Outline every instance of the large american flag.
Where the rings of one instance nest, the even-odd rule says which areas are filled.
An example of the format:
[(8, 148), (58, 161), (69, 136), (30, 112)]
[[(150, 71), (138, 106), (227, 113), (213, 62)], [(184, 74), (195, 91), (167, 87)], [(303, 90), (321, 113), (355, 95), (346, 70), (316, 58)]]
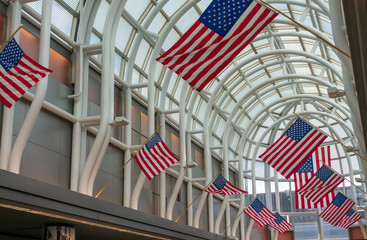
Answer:
[(300, 167), (319, 146), (323, 142), (327, 136), (298, 117), (297, 119), (278, 140), (269, 147), (264, 153), (259, 156), (262, 160), (271, 166), (279, 172), (286, 178), (290, 178), (295, 171)]
[(245, 213), (262, 227), (266, 225), (268, 225), (272, 223), (277, 217), (256, 198), (244, 211)]
[(331, 165), (330, 150), (330, 146), (326, 147), (320, 147), (314, 151), (314, 152), (301, 166), (294, 174), (295, 191), (296, 201), (296, 208), (301, 209), (307, 209), (319, 207), (325, 207), (332, 201), (335, 196), (335, 192), (333, 191), (331, 192), (316, 205), (311, 201), (298, 193), (298, 191), (303, 185), (307, 183), (314, 174), (324, 163), (329, 166)]
[(0, 100), (6, 107), (10, 108), (14, 103), (18, 101), (20, 97), (24, 95), (26, 91), (36, 84), (40, 80), (52, 72), (52, 70), (46, 68), (36, 62), (24, 53), (14, 38), (13, 37), (1, 52), (0, 55)]
[(167, 146), (162, 140), (159, 134), (155, 133), (151, 138), (135, 156), (135, 158), (141, 169), (149, 180), (150, 180), (164, 170), (169, 167), (173, 164), (180, 160), (169, 150)]
[(339, 192), (328, 207), (320, 214), (320, 217), (331, 224), (331, 225), (336, 226), (342, 220), (346, 213), (348, 213), (350, 209), (351, 210), (354, 205), (354, 202), (347, 198), (346, 196)]
[(280, 214), (276, 212), (275, 215), (278, 218), (269, 223), (269, 226), (273, 228), (279, 232), (280, 233), (282, 233), (289, 230), (293, 228), (295, 226), (293, 226), (286, 221)]
[(325, 165), (323, 165), (311, 178), (305, 185), (298, 190), (298, 193), (310, 200), (316, 204), (318, 203), (331, 192), (333, 192), (338, 185), (343, 182), (344, 178)]
[(278, 14), (251, 0), (213, 0), (212, 2), (200, 17), (188, 31), (166, 52), (156, 59), (179, 75), (191, 85), (195, 90), (200, 91), (234, 59)]
[(363, 217), (352, 209), (350, 209), (343, 217), (338, 223), (337, 225), (339, 226), (347, 229), (348, 228), (356, 222), (362, 218)]
[(217, 193), (225, 195), (227, 195), (242, 194), (247, 193), (247, 192), (234, 186), (220, 174), (205, 190), (206, 192), (213, 193)]

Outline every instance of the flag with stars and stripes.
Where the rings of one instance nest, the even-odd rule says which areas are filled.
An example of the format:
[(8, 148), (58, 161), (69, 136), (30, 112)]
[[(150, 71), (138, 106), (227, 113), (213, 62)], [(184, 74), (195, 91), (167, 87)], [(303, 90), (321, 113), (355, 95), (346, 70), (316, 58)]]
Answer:
[(289, 230), (293, 228), (295, 226), (293, 226), (286, 221), (280, 214), (276, 212), (275, 215), (278, 218), (269, 223), (269, 226), (276, 230), (280, 233), (282, 233)]
[(220, 174), (205, 190), (206, 192), (213, 193), (217, 193), (225, 195), (229, 195), (242, 194), (247, 193), (247, 192), (238, 188), (237, 188), (233, 185)]
[(264, 153), (259, 156), (262, 160), (271, 166), (283, 175), (287, 179), (291, 177), (292, 175), (310, 156), (320, 145), (325, 139), (327, 136), (310, 125), (303, 120), (298, 118), (285, 132), (280, 138), (267, 149)]
[(320, 214), (320, 217), (329, 223), (334, 226), (338, 225), (338, 224), (343, 218), (352, 208), (354, 206), (354, 202), (346, 197), (346, 196), (339, 192), (328, 207)]
[(339, 226), (347, 229), (348, 228), (356, 222), (360, 220), (363, 217), (351, 208), (343, 217), (338, 223), (337, 226)]
[(156, 132), (135, 156), (135, 158), (141, 169), (149, 180), (150, 180), (170, 166), (180, 160), (169, 150), (167, 146), (162, 140), (159, 134)]
[(13, 104), (18, 101), (20, 97), (24, 95), (26, 91), (36, 84), (40, 80), (52, 72), (52, 70), (46, 68), (39, 64), (24, 53), (14, 38), (13, 37), (1, 52), (0, 55), (0, 100), (6, 107), (11, 108)]
[(320, 201), (336, 188), (339, 184), (343, 182), (344, 178), (340, 175), (325, 165), (323, 165), (309, 180), (308, 182), (301, 187), (298, 191), (298, 193), (310, 200), (315, 204), (319, 203)]
[(278, 14), (263, 6), (255, 1), (249, 0), (213, 0), (200, 17), (188, 31), (166, 52), (156, 59), (164, 65), (176, 73), (189, 83), (195, 90), (200, 91), (212, 80), (253, 40)]
[(262, 227), (270, 224), (277, 218), (269, 209), (265, 207), (261, 201), (256, 198), (244, 211), (247, 215), (251, 218)]
[(312, 154), (301, 166), (294, 174), (294, 175), (296, 206), (297, 209), (307, 209), (319, 207), (326, 207), (332, 201), (335, 196), (335, 192), (333, 191), (331, 192), (316, 205), (311, 201), (305, 198), (305, 197), (298, 193), (298, 191), (303, 185), (307, 183), (314, 174), (324, 163), (329, 166), (331, 166), (330, 150), (330, 146), (326, 147), (320, 147), (313, 152)]

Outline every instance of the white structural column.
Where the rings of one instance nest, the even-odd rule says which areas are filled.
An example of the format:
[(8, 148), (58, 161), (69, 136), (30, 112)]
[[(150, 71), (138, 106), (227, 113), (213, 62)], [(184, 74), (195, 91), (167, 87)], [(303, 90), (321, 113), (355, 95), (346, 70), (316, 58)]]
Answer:
[(106, 149), (103, 146), (106, 140), (110, 135), (111, 128), (110, 124), (112, 123), (113, 119), (114, 71), (114, 62), (113, 60), (117, 25), (126, 1), (113, 0), (111, 4), (108, 12), (104, 28), (104, 37), (102, 41), (102, 68), (101, 91), (101, 118), (98, 133), (92, 146), (81, 175), (79, 186), (79, 192), (90, 195), (93, 194), (91, 185), (93, 185), (96, 174), (95, 174), (99, 167)]
[[(19, 173), (22, 155), (26, 144), (28, 140), (35, 123), (40, 111), (46, 94), (48, 82), (48, 76), (47, 76), (38, 82), (35, 97), (32, 103), (16, 140), (10, 157), (9, 170), (15, 173)], [(45, 67), (48, 67), (49, 63), (50, 34), (51, 26), (51, 10), (53, 1), (52, 0), (48, 1), (42, 1), (42, 14), (40, 36), (40, 44), (39, 63)]]
[[(13, 126), (14, 114), (14, 105), (11, 109), (4, 107), (3, 112), (1, 139), (0, 150), (0, 169), (8, 170), (8, 167), (11, 153), (12, 143), (11, 139), (12, 139)], [(21, 22), (21, 5), (19, 1), (10, 2), (8, 10), (8, 24), (7, 29), (9, 30), (5, 36), (10, 37), (16, 29), (20, 26)], [(14, 37), (18, 42), (20, 33), (19, 32)]]
[[(84, 50), (84, 46), (89, 43), (91, 33), (94, 20), (101, 0), (97, 0), (95, 1), (87, 1), (84, 6), (81, 6), (80, 15), (80, 22), (78, 28), (77, 42), (79, 45), (79, 51), (76, 51), (75, 56), (75, 60), (73, 63), (73, 67), (75, 70), (74, 80), (75, 84), (75, 95), (71, 97), (74, 99), (74, 116), (79, 119), (86, 117), (85, 109), (87, 109), (87, 93), (89, 65), (89, 60)], [(70, 189), (74, 191), (78, 191), (79, 179), (82, 156), (82, 152), (85, 148), (82, 149), (82, 125), (79, 120), (73, 124), (72, 143), (71, 170)]]
[[(155, 87), (154, 83), (155, 69), (155, 65), (152, 61), (154, 61), (158, 55), (160, 48), (156, 47), (153, 51), (151, 58), (151, 64), (149, 68), (148, 81), (148, 133), (150, 137), (155, 131)], [(131, 208), (138, 209), (138, 204), (139, 198), (143, 185), (146, 180), (145, 173), (141, 172), (136, 183), (134, 190), (132, 194), (131, 203)], [(166, 0), (159, 2), (156, 6), (150, 13), (146, 20), (144, 26), (143, 24), (143, 29), (147, 29), (150, 24), (161, 9), (161, 8), (169, 1)], [(141, 42), (144, 32), (139, 32), (137, 43)], [(133, 50), (135, 54), (134, 59), (138, 50), (139, 45), (134, 45)], [(133, 71), (130, 68), (129, 71)]]
[(176, 182), (175, 186), (170, 197), (169, 203), (168, 203), (167, 207), (166, 218), (171, 220), (175, 203), (179, 192), (181, 188), (185, 174), (186, 160), (186, 127), (185, 118), (186, 110), (185, 112), (186, 107), (185, 105), (186, 101), (185, 101), (189, 87), (189, 84), (185, 82), (182, 87), (183, 88), (181, 93), (180, 100), (179, 110), (180, 130), (179, 135), (180, 133), (180, 166), (179, 175)]

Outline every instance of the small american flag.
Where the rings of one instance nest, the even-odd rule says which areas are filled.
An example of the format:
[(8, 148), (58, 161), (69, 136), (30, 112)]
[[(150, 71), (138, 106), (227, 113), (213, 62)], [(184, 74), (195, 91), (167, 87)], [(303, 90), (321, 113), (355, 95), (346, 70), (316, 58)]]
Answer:
[(200, 91), (213, 79), (254, 39), (278, 14), (273, 12), (256, 2), (251, 0), (213, 0), (212, 2), (200, 17), (188, 31), (166, 52), (156, 59), (179, 75), (191, 85), (195, 90)]
[[(329, 166), (331, 165), (330, 150), (330, 146), (325, 147), (319, 147), (303, 164), (295, 173), (294, 176), (296, 200), (296, 208), (301, 209), (305, 209), (316, 208), (315, 204), (298, 193), (298, 190), (305, 184), (309, 181), (314, 174), (324, 163)], [(335, 196), (335, 192), (332, 191), (324, 198), (319, 203), (316, 207), (326, 207), (332, 201)]]
[(272, 221), (274, 222), (270, 222), (269, 225), (271, 227), (278, 231), (280, 233), (282, 233), (289, 230), (293, 228), (295, 226), (293, 226), (286, 221), (280, 214), (276, 212), (275, 215), (278, 218)]
[(325, 165), (323, 165), (311, 178), (303, 187), (298, 190), (298, 193), (302, 195), (316, 204), (318, 203), (331, 192), (341, 183), (343, 182), (344, 178)]
[(327, 136), (301, 119), (299, 117), (277, 141), (270, 146), (264, 153), (259, 156), (262, 160), (271, 166), (279, 172), (286, 178), (290, 178), (295, 171), (300, 167), (319, 146), (323, 142)]
[(164, 170), (169, 167), (173, 164), (179, 161), (162, 140), (159, 134), (155, 133), (151, 138), (135, 156), (136, 160), (138, 163), (141, 169), (149, 180), (150, 180)]
[(348, 228), (356, 222), (362, 218), (363, 217), (352, 209), (350, 209), (338, 223), (337, 225), (339, 226), (347, 229)]
[(234, 186), (220, 174), (205, 190), (206, 192), (213, 193), (217, 193), (225, 195), (227, 195), (242, 194), (247, 193), (247, 192), (238, 188), (237, 188)]
[(262, 227), (266, 225), (268, 225), (272, 223), (277, 217), (267, 208), (256, 198), (244, 211), (245, 213)]
[(0, 54), (0, 100), (6, 107), (11, 108), (13, 104), (18, 101), (20, 97), (24, 95), (26, 91), (36, 84), (40, 80), (52, 72), (52, 70), (46, 68), (36, 62), (24, 53), (14, 38), (12, 38)]
[(338, 224), (354, 205), (354, 202), (349, 199), (341, 193), (339, 192), (333, 200), (331, 204), (320, 214), (320, 217), (334, 226), (338, 225)]

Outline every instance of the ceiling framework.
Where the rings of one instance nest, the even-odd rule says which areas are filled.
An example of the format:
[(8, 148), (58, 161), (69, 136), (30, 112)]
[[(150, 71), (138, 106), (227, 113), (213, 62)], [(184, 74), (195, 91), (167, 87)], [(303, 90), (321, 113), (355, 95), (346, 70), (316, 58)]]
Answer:
[[(131, 0), (119, 2), (114, 0), (87, 1), (84, 5), (71, 5), (70, 1), (55, 0), (71, 15), (70, 28), (62, 28), (53, 22), (53, 30), (60, 39), (72, 46), (78, 46), (77, 51), (101, 45), (103, 49), (92, 53), (85, 50), (88, 57), (77, 64), (85, 67), (88, 60), (103, 73), (106, 64), (101, 56), (105, 48), (115, 57), (108, 60), (114, 64), (114, 79), (117, 86), (125, 89), (126, 118), (131, 120), (131, 105), (133, 97), (148, 107), (149, 134), (153, 133), (156, 125), (161, 125), (164, 133), (167, 120), (180, 130), (180, 151), (181, 167), (176, 171), (177, 181), (167, 206), (161, 202), (160, 216), (171, 219), (175, 200), (181, 187), (182, 182), (192, 178), (190, 170), (184, 168), (191, 163), (191, 145), (193, 141), (201, 144), (204, 151), (206, 182), (213, 178), (212, 156), (221, 160), (225, 178), (229, 176), (229, 170), (236, 171), (240, 188), (252, 188), (252, 194), (256, 193), (256, 180), (268, 180), (264, 188), (270, 189), (270, 182), (288, 182), (257, 158), (296, 118), (295, 111), (344, 144), (358, 148), (358, 143), (364, 144), (362, 125), (354, 81), (351, 59), (347, 57), (314, 35), (318, 35), (347, 52), (349, 48), (340, 1), (310, 0), (269, 0), (270, 4), (309, 29), (309, 32), (280, 15), (268, 26), (201, 92), (195, 91), (180, 77), (159, 63), (155, 59), (177, 41), (194, 22), (209, 4), (210, 0), (143, 0), (138, 9)], [(352, 166), (352, 162), (364, 162), (355, 156), (351, 156), (342, 148), (343, 153), (339, 152), (338, 142), (329, 137), (324, 145), (335, 146), (339, 166), (344, 161), (349, 167), (341, 173), (352, 176), (359, 166)], [(145, 177), (141, 174), (133, 191), (125, 193), (124, 205), (136, 209)], [(188, 210), (188, 224), (198, 227), (202, 211), (207, 197), (204, 193), (195, 212)], [(217, 231), (230, 198), (225, 197), (218, 217), (209, 216), (209, 231)], [(25, 4), (25, 13), (39, 21), (40, 5), (38, 1)], [(346, 96), (329, 99), (328, 88), (344, 89)], [(131, 127), (126, 129), (126, 141), (120, 143), (130, 152), (131, 148)], [(123, 8), (121, 16), (116, 16), (115, 22), (110, 19), (111, 6)], [(238, 205), (240, 212), (246, 201), (242, 195)], [(231, 230), (234, 236), (240, 217)], [(116, 30), (116, 40), (109, 38), (115, 34), (112, 30)], [(231, 222), (227, 213), (225, 222)], [(213, 205), (209, 202), (209, 210), (213, 210)], [(78, 183), (72, 180), (75, 190)], [(82, 188), (92, 188), (89, 183)], [(156, 124), (156, 112), (160, 118)], [(279, 198), (279, 190), (276, 186), (276, 193)], [(125, 186), (131, 187), (128, 181)], [(280, 204), (277, 198), (276, 207)], [(107, 105), (101, 108), (109, 109)]]

